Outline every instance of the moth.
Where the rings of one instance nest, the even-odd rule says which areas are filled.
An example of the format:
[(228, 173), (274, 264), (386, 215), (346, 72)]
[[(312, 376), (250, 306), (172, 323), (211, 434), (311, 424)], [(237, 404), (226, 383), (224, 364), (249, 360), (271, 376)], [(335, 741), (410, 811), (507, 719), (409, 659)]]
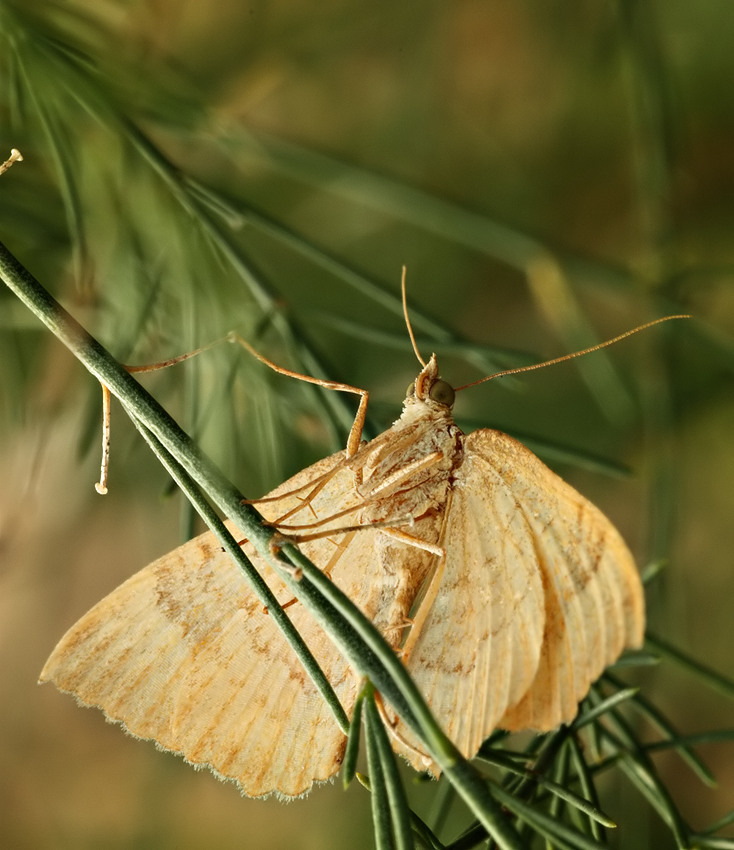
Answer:
[[(263, 517), (284, 534), (304, 537), (300, 549), (354, 601), (399, 655), (445, 732), (465, 756), (471, 758), (494, 729), (548, 731), (573, 719), (592, 682), (628, 647), (641, 646), (645, 621), (643, 591), (633, 556), (607, 517), (515, 439), (497, 430), (482, 429), (464, 435), (452, 418), (454, 389), (440, 377), (436, 355), (424, 362), (414, 345), (421, 367), (395, 424), (369, 442), (359, 442), (368, 395), (364, 391), (348, 447), (297, 473), (257, 503)], [(96, 706), (128, 732), (237, 783), (246, 796), (298, 796), (338, 773), (346, 738), (284, 637), (212, 533), (205, 533), (153, 562), (117, 588), (72, 626), (53, 651), (39, 676), (88, 706)], [(360, 686), (357, 675), (301, 604), (292, 604), (286, 610), (350, 715)], [(417, 770), (438, 769), (387, 706), (393, 745)], [(290, 592), (274, 570), (246, 540), (241, 546), (283, 604)]]

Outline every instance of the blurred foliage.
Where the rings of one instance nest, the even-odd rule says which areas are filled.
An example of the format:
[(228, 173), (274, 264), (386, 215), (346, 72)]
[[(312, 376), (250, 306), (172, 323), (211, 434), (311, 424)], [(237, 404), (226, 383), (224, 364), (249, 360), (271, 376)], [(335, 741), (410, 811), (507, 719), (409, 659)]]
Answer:
[[(392, 422), (415, 369), (397, 298), (401, 265), (407, 264), (411, 314), (423, 352), (438, 351), (446, 378), (458, 385), (496, 369), (580, 348), (660, 314), (692, 312), (695, 320), (664, 326), (594, 357), (462, 394), (456, 415), (464, 428), (494, 426), (522, 436), (608, 513), (628, 537), (642, 565), (664, 561), (668, 568), (649, 587), (651, 629), (719, 671), (731, 673), (732, 432), (734, 163), (732, 141), (730, 2), (595, 2), (329, 3), (226, 3), (4, 2), (0, 2), (0, 141), (26, 158), (0, 179), (0, 237), (123, 362), (154, 362), (237, 331), (282, 364), (371, 389), (370, 432)], [(2, 497), (0, 505), (2, 700), (3, 824), (9, 847), (371, 846), (368, 799), (360, 789), (321, 789), (289, 808), (250, 800), (123, 736), (55, 694), (34, 690), (35, 672), (62, 631), (118, 581), (176, 543), (177, 500), (160, 501), (167, 483), (122, 417), (114, 417), (111, 495), (95, 498), (99, 389), (4, 289), (0, 294)], [(344, 442), (354, 404), (277, 376), (226, 345), (145, 382), (247, 494), (255, 496)], [(654, 758), (684, 816), (697, 830), (725, 816), (734, 796), (731, 744), (718, 743), (704, 750), (719, 790), (703, 788), (664, 753)], [(673, 715), (677, 729), (698, 732), (731, 723), (731, 705), (665, 663), (643, 677), (644, 695)], [(626, 848), (673, 847), (671, 833), (627, 785), (604, 779), (605, 809), (621, 826), (608, 840)], [(411, 801), (427, 821), (435, 816), (440, 784), (410, 788)], [(450, 836), (465, 825), (453, 809), (444, 827)]]

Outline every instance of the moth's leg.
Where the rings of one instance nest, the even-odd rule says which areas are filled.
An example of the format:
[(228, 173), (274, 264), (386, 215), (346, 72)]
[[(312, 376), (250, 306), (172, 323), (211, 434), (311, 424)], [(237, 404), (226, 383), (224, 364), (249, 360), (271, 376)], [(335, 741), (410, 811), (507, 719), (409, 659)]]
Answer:
[(380, 521), (355, 524), (323, 529), (306, 533), (300, 533), (300, 529), (314, 528), (332, 520), (364, 507), (363, 503), (336, 514), (326, 517), (322, 520), (313, 523), (296, 526), (277, 526), (273, 523), (264, 523), (275, 527), (280, 534), (281, 544), (276, 543), (276, 548), (284, 543), (292, 542), (296, 544), (330, 537), (334, 535), (370, 530), (390, 530), (396, 525), (410, 525), (414, 521), (412, 515), (408, 514)]
[[(314, 539), (325, 534), (305, 535), (300, 533), (308, 529), (315, 529), (334, 520), (367, 508), (379, 497), (384, 497), (385, 490), (398, 485), (444, 459), (444, 454), (438, 451), (408, 464), (385, 479), (376, 487), (365, 494), (362, 500), (341, 511), (317, 518), (311, 523), (285, 524), (283, 521), (299, 511), (308, 504), (328, 482), (330, 478), (340, 467), (336, 467), (328, 472), (301, 503), (277, 519), (264, 523), (286, 532), (300, 540)], [(359, 526), (348, 526), (342, 529), (330, 529), (326, 533), (350, 530), (354, 527), (374, 528), (379, 527), (400, 526), (410, 522), (410, 517), (396, 517), (378, 523), (366, 522)], [(299, 492), (295, 490), (288, 493), (280, 494), (271, 500), (281, 499)]]
[(417, 608), (405, 626), (410, 628), (407, 638), (398, 653), (403, 663), (407, 664), (409, 657), (417, 642), (437, 595), (444, 576), (447, 555), (444, 540), (446, 521), (450, 511), (452, 495), (449, 490), (438, 543), (432, 544), (398, 528), (383, 529), (382, 533), (406, 544), (435, 555), (437, 559), (435, 567), (427, 583), (421, 591)]
[(339, 561), (348, 548), (357, 532), (352, 531), (343, 535), (340, 540), (334, 540), (330, 537), (326, 539), (335, 546), (335, 550), (328, 562), (322, 570), (325, 575), (330, 578), (333, 571)]
[(102, 442), (102, 450), (100, 480), (95, 486), (96, 491), (101, 495), (105, 495), (108, 491), (107, 483), (108, 479), (110, 450), (111, 430), (111, 396), (109, 388), (101, 382), (103, 411)]
[[(360, 446), (356, 454), (348, 458), (345, 452), (344, 458), (339, 461), (330, 469), (318, 477), (306, 482), (300, 486), (287, 491), (280, 492), (276, 495), (261, 497), (256, 499), (244, 500), (242, 504), (250, 504), (254, 505), (270, 503), (280, 501), (312, 488), (311, 492), (302, 498), (304, 505), (312, 501), (335, 474), (345, 469), (351, 469), (357, 476), (359, 471), (354, 468), (362, 462), (362, 453), (366, 446)], [(387, 431), (372, 440), (369, 445), (369, 453), (377, 452), (389, 438)], [(283, 515), (277, 522), (281, 521), (300, 509), (301, 504), (287, 514)]]
[[(368, 501), (364, 500), (342, 510), (307, 523), (290, 524), (282, 523), (280, 519), (273, 521), (265, 521), (264, 525), (273, 527), (283, 532), (285, 536), (291, 537), (295, 540), (302, 541), (319, 538), (335, 533), (348, 531), (357, 528), (366, 528), (375, 527), (375, 523), (350, 524), (340, 527), (326, 529), (312, 533), (309, 529), (318, 529), (326, 524), (363, 509), (367, 506)], [(303, 506), (298, 505), (299, 509)]]
[(437, 544), (433, 544), (420, 538), (410, 534), (398, 528), (390, 527), (379, 529), (381, 533), (409, 546), (425, 551), (445, 559), (445, 551), (443, 547)]
[(151, 364), (147, 364), (135, 366), (125, 365), (124, 367), (130, 374), (158, 371), (172, 366), (197, 356), (227, 341), (227, 338), (221, 338), (206, 345), (168, 359)]
[[(157, 363), (137, 366), (124, 366), (130, 374), (155, 371), (166, 368), (194, 357), (226, 341), (238, 343), (261, 362), (278, 373), (337, 391), (350, 392), (360, 396), (360, 402), (347, 440), (346, 457), (350, 458), (356, 454), (359, 449), (367, 411), (369, 396), (369, 391), (343, 383), (308, 376), (279, 366), (259, 353), (243, 338), (232, 331), (226, 338), (217, 340), (207, 345)], [(103, 385), (103, 449), (102, 470), (100, 481), (94, 486), (100, 494), (106, 494), (109, 460), (110, 415), (109, 389)]]
[[(278, 550), (287, 543), (299, 544), (305, 542), (327, 538), (335, 547), (335, 551), (321, 571), (330, 578), (333, 571), (354, 537), (358, 532), (368, 530), (381, 530), (404, 543), (409, 543), (439, 556), (443, 554), (442, 549), (413, 536), (405, 534), (394, 528), (394, 524), (412, 524), (413, 516), (406, 516), (378, 522), (326, 529), (305, 534), (283, 533), (279, 530), (270, 542), (272, 558), (279, 559)], [(283, 566), (298, 581), (301, 577), (301, 569), (283, 562)], [(402, 629), (412, 626), (412, 621), (408, 621), (396, 628)], [(283, 607), (291, 605), (297, 600), (291, 598)], [(334, 535), (341, 535), (341, 539), (337, 542)], [(331, 520), (335, 517), (331, 516), (325, 520)]]
[[(334, 545), (335, 549), (328, 562), (323, 568), (319, 568), (323, 574), (330, 578), (332, 572), (352, 541), (357, 530), (353, 530), (345, 534), (341, 535), (341, 539), (337, 541), (330, 536), (326, 538), (331, 543)], [(293, 605), (298, 601), (295, 597), (291, 597), (287, 601), (280, 603), (283, 609), (287, 608)], [(300, 579), (300, 569), (290, 567), (290, 565), (284, 565), (293, 570), (293, 574), (295, 578)], [(274, 557), (278, 557), (276, 549), (279, 548), (277, 541), (271, 547)], [(333, 534), (333, 532), (329, 532), (329, 536)], [(267, 607), (263, 610), (267, 613)]]
[[(108, 490), (107, 486), (109, 466), (111, 421), (111, 395), (108, 387), (102, 383), (103, 405), (103, 416), (102, 455), (100, 481), (95, 484), (96, 491), (103, 496)], [(135, 366), (123, 365), (130, 374), (157, 371), (184, 361), (204, 352), (225, 341), (223, 338), (205, 346), (163, 361), (151, 364)]]
[[(336, 533), (342, 538), (337, 541), (334, 536), (336, 531), (331, 530), (317, 537), (324, 538), (334, 546), (334, 551), (325, 567), (317, 567), (321, 572), (330, 578), (332, 572), (352, 541), (355, 534), (364, 527), (360, 526), (345, 530), (337, 530)], [(299, 543), (303, 542), (303, 538), (295, 538), (276, 535), (270, 545), (272, 553), (274, 557), (278, 557), (278, 550), (287, 543)], [(308, 541), (318, 538), (314, 535), (308, 537)]]
[(383, 479), (377, 486), (370, 490), (366, 499), (374, 498), (392, 487), (398, 485), (404, 481), (409, 480), (418, 473), (426, 469), (443, 460), (445, 456), (443, 452), (437, 451), (432, 453), (407, 464), (392, 474)]
[(247, 341), (237, 334), (233, 332), (229, 334), (228, 339), (239, 344), (262, 363), (280, 374), (320, 386), (327, 389), (344, 392), (349, 392), (361, 396), (357, 412), (349, 434), (346, 449), (346, 457), (350, 458), (358, 451), (365, 422), (369, 395), (367, 390), (355, 387), (347, 384), (314, 377), (293, 371), (278, 365), (266, 358), (254, 349)]
[(0, 174), (2, 174), (8, 170), (15, 162), (23, 161), (23, 157), (19, 150), (13, 148), (11, 150), (11, 154), (9, 158), (0, 165)]
[(412, 617), (402, 625), (395, 628), (411, 628), (403, 646), (398, 651), (401, 660), (406, 663), (434, 602), (444, 575), (446, 560), (446, 550), (442, 545), (431, 543), (397, 528), (381, 529), (381, 533), (404, 544), (436, 556), (437, 562), (426, 587), (421, 596), (418, 606)]
[[(318, 515), (312, 505), (313, 500), (324, 487), (331, 481), (333, 477), (342, 467), (342, 463), (337, 463), (334, 467), (322, 475), (307, 482), (299, 487), (279, 493), (275, 496), (269, 496), (256, 499), (243, 500), (242, 504), (255, 505), (276, 503), (291, 498), (296, 498), (299, 503), (275, 519), (267, 521), (268, 525), (277, 527), (284, 521), (305, 508), (309, 509), (314, 519), (318, 521)], [(302, 497), (297, 494), (309, 489), (312, 489)]]
[(430, 771), (436, 778), (438, 775), (437, 768), (432, 758), (425, 752), (409, 742), (398, 730), (399, 719), (397, 715), (389, 716), (388, 707), (384, 704), (379, 691), (375, 691), (375, 700), (378, 711), (388, 732), (400, 745), (403, 748), (421, 760), (426, 771)]

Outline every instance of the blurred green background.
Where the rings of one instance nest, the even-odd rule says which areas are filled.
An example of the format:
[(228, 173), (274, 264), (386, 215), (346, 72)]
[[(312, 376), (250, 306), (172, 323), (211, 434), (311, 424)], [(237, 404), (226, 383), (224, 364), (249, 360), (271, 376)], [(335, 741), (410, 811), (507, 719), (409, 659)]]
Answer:
[[(663, 326), (584, 360), (461, 394), (455, 416), (466, 430), (490, 425), (517, 435), (605, 511), (628, 539), (642, 566), (664, 559), (666, 568), (648, 587), (650, 629), (725, 674), (734, 674), (733, 570), (734, 160), (732, 6), (729, 0), (646, 2), (627, 0), (416, 2), (128, 2), (0, 2), (0, 149), (20, 148), (26, 161), (0, 178), (0, 239), (126, 364), (158, 361), (237, 330), (279, 363), (371, 389), (371, 434), (393, 422), (416, 368), (399, 310), (400, 266), (406, 264), (413, 319), (424, 354), (437, 350), (445, 378), (458, 385), (497, 369), (567, 353), (660, 315), (690, 311), (695, 319)], [(67, 627), (119, 582), (191, 533), (185, 509), (119, 409), (114, 409), (110, 494), (97, 497), (99, 388), (8, 291), (1, 291), (0, 489), (0, 823), (8, 848), (358, 848), (371, 846), (369, 803), (364, 789), (327, 787), (292, 805), (241, 799), (236, 789), (130, 738), (35, 679), (46, 656)], [(143, 381), (252, 498), (343, 443), (356, 405), (273, 374), (225, 344), (194, 361)], [(726, 743), (700, 748), (720, 783), (708, 790), (673, 755), (655, 759), (685, 817), (698, 829), (724, 815), (734, 800), (734, 748)], [(644, 675), (644, 690), (687, 733), (732, 725), (733, 704), (666, 662)], [(668, 833), (628, 786), (609, 782), (603, 807), (622, 824), (617, 847), (673, 847)], [(435, 787), (413, 789), (427, 818)]]

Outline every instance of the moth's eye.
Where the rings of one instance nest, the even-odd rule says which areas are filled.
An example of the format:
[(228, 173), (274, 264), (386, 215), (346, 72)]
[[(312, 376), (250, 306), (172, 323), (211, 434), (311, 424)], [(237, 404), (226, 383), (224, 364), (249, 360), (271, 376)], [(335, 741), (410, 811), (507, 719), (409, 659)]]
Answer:
[(406, 397), (411, 397), (415, 395), (415, 381), (413, 381), (407, 388), (406, 393)]
[(448, 382), (438, 379), (432, 385), (429, 391), (429, 397), (436, 402), (449, 407), (453, 405), (455, 398), (455, 393), (453, 388)]

